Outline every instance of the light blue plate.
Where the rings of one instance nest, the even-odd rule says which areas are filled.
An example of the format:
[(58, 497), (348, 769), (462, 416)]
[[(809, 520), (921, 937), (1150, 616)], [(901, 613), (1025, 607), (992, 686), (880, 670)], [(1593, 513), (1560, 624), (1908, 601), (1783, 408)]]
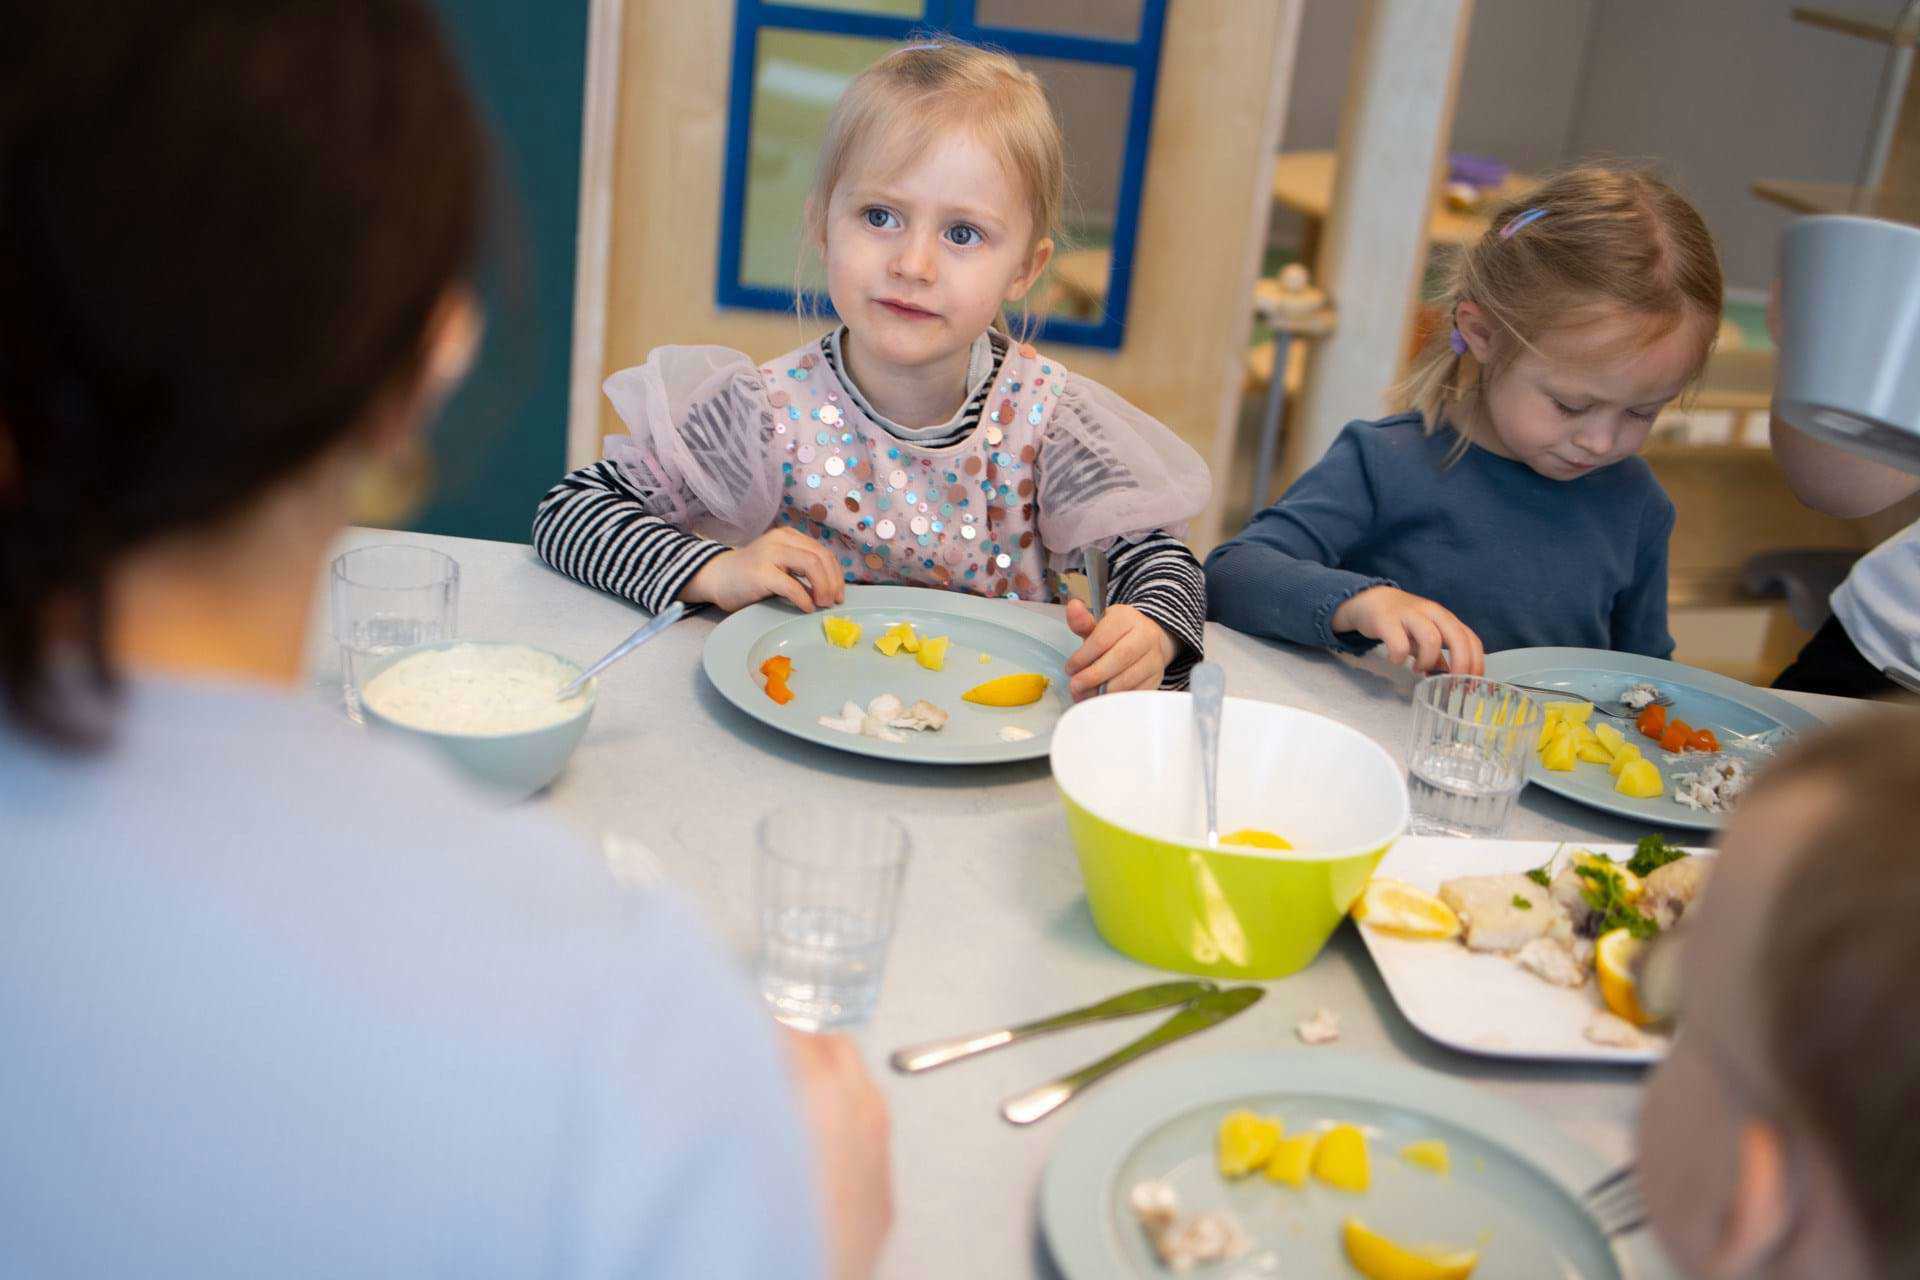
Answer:
[[(739, 709), (777, 729), (824, 746), (877, 758), (943, 765), (1006, 763), (1046, 757), (1054, 726), (1071, 704), (1063, 665), (1081, 642), (1056, 618), (1011, 602), (930, 589), (849, 585), (843, 606), (806, 615), (784, 602), (761, 602), (729, 616), (709, 636), (703, 654), (704, 670), (716, 688)], [(893, 693), (908, 705), (923, 697), (950, 713), (950, 722), (939, 732), (906, 732), (903, 745), (829, 729), (817, 723), (820, 716), (837, 716), (847, 700), (864, 706), (882, 693)], [(963, 702), (961, 694), (982, 682), (1016, 672), (1039, 672), (1053, 682), (1038, 703), (1020, 708), (989, 708)], [(926, 670), (906, 651), (890, 658), (873, 648), (873, 640), (901, 620), (912, 624), (921, 636), (948, 636), (952, 642), (942, 671)], [(777, 653), (792, 658), (791, 703), (776, 704), (760, 686), (759, 668)], [(824, 639), (823, 617), (847, 617), (862, 625), (862, 637), (851, 650), (832, 646)], [(1008, 724), (1026, 728), (1034, 737), (1016, 742), (1002, 741), (997, 731)]]
[[(1341, 1225), (1349, 1217), (1404, 1243), (1479, 1248), (1475, 1279), (1646, 1280), (1672, 1273), (1645, 1234), (1609, 1243), (1580, 1205), (1580, 1194), (1608, 1172), (1604, 1162), (1560, 1133), (1547, 1118), (1442, 1076), (1379, 1058), (1325, 1049), (1287, 1050), (1170, 1060), (1139, 1071), (1085, 1099), (1053, 1150), (1041, 1188), (1041, 1220), (1053, 1257), (1067, 1280), (1166, 1277), (1127, 1203), (1132, 1186), (1149, 1177), (1172, 1182), (1185, 1213), (1229, 1209), (1251, 1237), (1254, 1250), (1221, 1275), (1353, 1276), (1341, 1243)], [(1299, 1190), (1255, 1175), (1228, 1183), (1215, 1170), (1215, 1135), (1222, 1116), (1242, 1107), (1280, 1118), (1289, 1133), (1352, 1122), (1368, 1133), (1373, 1178), (1368, 1192), (1350, 1195), (1314, 1181)], [(1435, 1137), (1448, 1143), (1452, 1170), (1440, 1176), (1409, 1165), (1396, 1155), (1406, 1143)], [(1263, 1272), (1261, 1254), (1271, 1252), (1276, 1266)]]
[[(1781, 730), (1795, 732), (1820, 726), (1820, 719), (1771, 693), (1715, 673), (1641, 655), (1581, 648), (1539, 647), (1503, 651), (1486, 656), (1487, 677), (1566, 691), (1568, 697), (1612, 704), (1634, 683), (1650, 683), (1674, 700), (1668, 714), (1697, 727), (1712, 728), (1725, 746), (1729, 730), (1750, 735)], [(1641, 736), (1629, 721), (1612, 721), (1662, 774), (1663, 790), (1659, 797), (1636, 799), (1614, 791), (1614, 780), (1604, 765), (1580, 762), (1571, 773), (1546, 770), (1535, 753), (1529, 753), (1528, 779), (1546, 789), (1600, 810), (1652, 824), (1701, 830), (1717, 830), (1728, 816), (1685, 807), (1671, 798), (1673, 776), (1694, 771), (1707, 757), (1688, 752), (1679, 762), (1669, 762), (1658, 746)]]

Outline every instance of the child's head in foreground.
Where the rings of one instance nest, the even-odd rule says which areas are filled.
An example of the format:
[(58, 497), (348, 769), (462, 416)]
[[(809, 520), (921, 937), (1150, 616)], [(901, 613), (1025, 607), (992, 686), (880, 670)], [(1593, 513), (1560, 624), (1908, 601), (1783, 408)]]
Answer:
[(1920, 1080), (1920, 728), (1891, 716), (1863, 720), (1810, 740), (1769, 772), (1732, 819), (1711, 888), (1685, 929), (1682, 1034), (1649, 1085), (1639, 1133), (1641, 1183), (1656, 1229), (1688, 1274), (1710, 1277), (1760, 1275), (1842, 1278), (1920, 1274), (1920, 1138), (1914, 1120)]
[(1529, 195), (1495, 212), (1489, 231), (1454, 255), (1439, 303), (1446, 319), (1401, 389), (1403, 406), (1421, 413), (1430, 432), (1450, 422), (1463, 437), (1554, 480), (1571, 480), (1632, 456), (1643, 445), (1657, 412), (1695, 381), (1711, 349), (1722, 311), (1722, 277), (1713, 241), (1697, 210), (1667, 183), (1640, 169), (1590, 164), (1557, 173)]
[(1060, 129), (1038, 80), (1004, 53), (940, 39), (896, 49), (855, 77), (832, 112), (807, 203), (805, 240), (822, 254), (833, 306), (868, 357), (900, 367), (925, 365), (964, 351), (1032, 287), (1052, 254), (1064, 195), (1065, 175)]

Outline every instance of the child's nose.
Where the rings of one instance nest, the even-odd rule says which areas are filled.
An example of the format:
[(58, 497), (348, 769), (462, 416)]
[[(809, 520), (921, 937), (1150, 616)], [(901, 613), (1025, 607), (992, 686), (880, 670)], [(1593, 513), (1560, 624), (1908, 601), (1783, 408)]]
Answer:
[(893, 264), (894, 274), (901, 277), (930, 283), (934, 279), (935, 263), (934, 247), (924, 236), (910, 235), (903, 239)]
[(1611, 419), (1596, 414), (1594, 420), (1582, 426), (1573, 439), (1575, 444), (1584, 451), (1596, 457), (1605, 455), (1611, 451), (1618, 436), (1618, 424)]

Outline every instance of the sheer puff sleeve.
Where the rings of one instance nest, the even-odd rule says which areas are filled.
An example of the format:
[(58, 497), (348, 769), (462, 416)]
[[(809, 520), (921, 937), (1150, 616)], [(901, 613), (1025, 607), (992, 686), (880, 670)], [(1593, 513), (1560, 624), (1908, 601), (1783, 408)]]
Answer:
[(1043, 430), (1039, 448), (1037, 521), (1043, 543), (1056, 561), (1076, 560), (1088, 546), (1110, 547), (1116, 540), (1137, 541), (1160, 529), (1182, 538), (1188, 522), (1206, 507), (1211, 493), (1210, 473), (1198, 454), (1164, 425), (1102, 385), (1070, 375)]
[(738, 546), (770, 529), (778, 507), (779, 484), (767, 457), (775, 419), (764, 375), (756, 364), (741, 352), (714, 346), (670, 346), (656, 348), (642, 365), (621, 370), (607, 378), (602, 388), (629, 433), (606, 438), (605, 453), (654, 513), (682, 528)]

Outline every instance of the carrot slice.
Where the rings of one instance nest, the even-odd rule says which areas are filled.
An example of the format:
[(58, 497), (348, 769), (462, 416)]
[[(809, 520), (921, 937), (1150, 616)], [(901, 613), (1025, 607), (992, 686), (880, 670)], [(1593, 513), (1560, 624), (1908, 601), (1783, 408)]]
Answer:
[(1660, 748), (1669, 753), (1678, 753), (1684, 750), (1690, 734), (1683, 722), (1676, 721), (1668, 725), (1659, 741)]
[(1659, 740), (1666, 728), (1667, 713), (1664, 707), (1656, 704), (1651, 704), (1643, 709), (1636, 721), (1636, 726), (1643, 735), (1651, 739)]
[(793, 669), (793, 663), (789, 656), (782, 654), (770, 658), (760, 666), (760, 672), (771, 679), (779, 679), (783, 681), (790, 675)]
[(1689, 749), (1704, 752), (1719, 752), (1720, 746), (1717, 737), (1710, 728), (1702, 728), (1695, 731), (1688, 740), (1687, 745)]
[(766, 694), (778, 704), (785, 705), (793, 700), (794, 695), (780, 676), (770, 676), (765, 687)]

